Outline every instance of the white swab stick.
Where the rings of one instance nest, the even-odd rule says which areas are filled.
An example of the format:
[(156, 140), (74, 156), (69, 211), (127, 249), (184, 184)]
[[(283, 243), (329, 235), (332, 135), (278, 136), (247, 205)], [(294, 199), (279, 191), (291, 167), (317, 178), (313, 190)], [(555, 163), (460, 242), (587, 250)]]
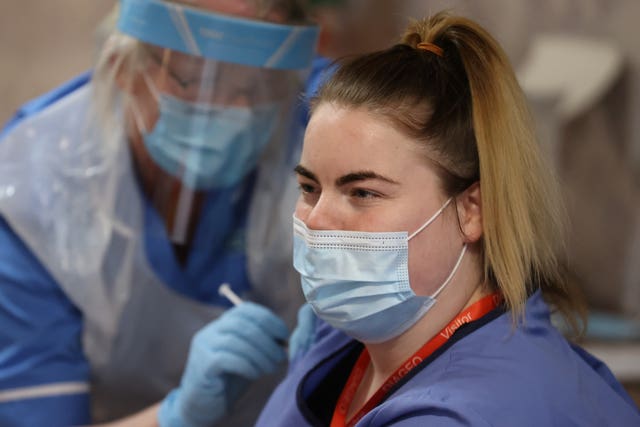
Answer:
[(219, 294), (225, 297), (232, 303), (237, 306), (243, 302), (243, 300), (236, 294), (233, 291), (230, 287), (228, 283), (224, 283), (222, 284), (221, 284), (218, 290)]
[[(219, 294), (225, 297), (236, 306), (244, 302), (230, 287), (229, 283), (224, 283), (220, 285), (218, 290)], [(283, 347), (287, 347), (287, 341), (279, 339), (275, 339), (276, 342)]]

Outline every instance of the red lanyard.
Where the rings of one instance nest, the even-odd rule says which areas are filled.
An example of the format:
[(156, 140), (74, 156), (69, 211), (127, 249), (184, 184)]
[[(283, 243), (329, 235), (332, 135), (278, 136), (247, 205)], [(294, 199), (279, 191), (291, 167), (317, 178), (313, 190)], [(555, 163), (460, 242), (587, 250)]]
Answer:
[(367, 413), (380, 403), (389, 390), (414, 368), (444, 344), (445, 344), (458, 328), (464, 324), (482, 317), (497, 307), (502, 299), (497, 292), (481, 299), (462, 311), (444, 328), (395, 370), (376, 392), (354, 416), (346, 423), (346, 416), (357, 390), (370, 362), (369, 352), (364, 348), (353, 368), (336, 405), (330, 427), (352, 427)]

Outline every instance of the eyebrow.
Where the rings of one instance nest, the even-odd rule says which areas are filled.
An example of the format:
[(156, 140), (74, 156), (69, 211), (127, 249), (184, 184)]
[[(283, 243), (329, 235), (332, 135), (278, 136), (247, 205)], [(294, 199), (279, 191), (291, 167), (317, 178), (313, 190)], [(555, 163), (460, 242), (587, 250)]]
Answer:
[[(391, 184), (398, 185), (399, 183), (391, 179), (372, 171), (366, 170), (362, 171), (357, 171), (341, 176), (335, 182), (338, 187), (346, 185), (355, 182), (373, 179), (383, 181)], [(301, 165), (297, 165), (294, 170), (297, 173), (319, 184), (319, 182), (315, 174)]]
[(360, 181), (369, 180), (371, 179), (383, 181), (392, 184), (398, 185), (399, 183), (391, 179), (377, 173), (370, 171), (365, 170), (363, 171), (358, 171), (347, 174), (341, 177), (336, 180), (336, 186), (343, 186), (350, 183)]
[[(196, 71), (194, 72), (190, 69), (187, 70), (178, 68), (177, 71), (171, 60), (171, 55), (167, 56), (167, 60), (165, 62), (164, 54), (156, 51), (157, 50), (149, 46), (145, 47), (147, 52), (154, 62), (160, 67), (165, 68), (169, 76), (181, 87), (185, 90), (190, 84), (199, 83), (203, 78), (202, 76), (203, 70), (195, 66)], [(189, 74), (189, 77), (185, 77), (185, 74)], [(199, 73), (197, 77), (194, 76)]]
[(319, 182), (315, 174), (304, 167), (302, 165), (298, 164), (294, 169), (294, 171), (298, 174), (307, 178), (317, 183), (319, 183)]

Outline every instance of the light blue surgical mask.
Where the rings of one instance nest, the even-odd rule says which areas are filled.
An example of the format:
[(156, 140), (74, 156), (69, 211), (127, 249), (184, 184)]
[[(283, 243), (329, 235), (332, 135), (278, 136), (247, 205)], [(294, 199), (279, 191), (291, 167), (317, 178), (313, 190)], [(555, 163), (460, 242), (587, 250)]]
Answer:
[(277, 103), (247, 107), (214, 105), (188, 102), (166, 94), (156, 92), (159, 108), (159, 117), (151, 133), (143, 132), (143, 138), (146, 148), (153, 159), (163, 170), (179, 179), (188, 187), (198, 190), (233, 186), (246, 176), (256, 165), (260, 156), (273, 133), (278, 119), (279, 107)]
[(410, 235), (406, 232), (368, 232), (333, 230), (311, 230), (299, 219), (294, 216), (294, 266), (301, 276), (302, 287), (305, 297), (317, 315), (329, 324), (361, 342), (370, 343), (384, 342), (400, 335), (422, 318), (434, 304), (438, 295), (452, 279), (460, 265), (466, 249), (465, 244), (450, 274), (432, 296), (417, 296), (410, 287), (408, 265), (408, 242), (435, 220), (453, 199), (449, 199), (439, 210), (416, 231)]

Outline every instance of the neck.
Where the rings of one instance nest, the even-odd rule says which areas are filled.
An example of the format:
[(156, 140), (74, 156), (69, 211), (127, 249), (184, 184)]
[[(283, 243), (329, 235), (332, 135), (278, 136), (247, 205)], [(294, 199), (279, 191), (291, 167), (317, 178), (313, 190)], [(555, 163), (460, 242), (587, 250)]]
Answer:
[[(180, 249), (179, 253), (175, 253), (182, 263), (186, 258), (193, 238), (205, 197), (205, 193), (191, 190), (185, 187), (179, 180), (163, 171), (150, 157), (140, 142), (131, 144), (134, 168), (143, 192), (161, 217), (170, 238), (176, 238), (175, 232), (180, 229), (180, 235), (175, 243)], [(187, 207), (188, 216), (184, 218), (178, 214), (181, 207)]]
[(445, 327), (462, 311), (490, 293), (489, 288), (480, 283), (470, 289), (467, 293), (461, 294), (458, 287), (452, 282), (452, 286), (444, 290), (431, 310), (411, 328), (399, 336), (387, 342), (375, 344), (365, 344), (371, 359), (369, 372), (366, 373), (370, 378), (369, 396), (373, 394), (386, 380), (399, 367)]

